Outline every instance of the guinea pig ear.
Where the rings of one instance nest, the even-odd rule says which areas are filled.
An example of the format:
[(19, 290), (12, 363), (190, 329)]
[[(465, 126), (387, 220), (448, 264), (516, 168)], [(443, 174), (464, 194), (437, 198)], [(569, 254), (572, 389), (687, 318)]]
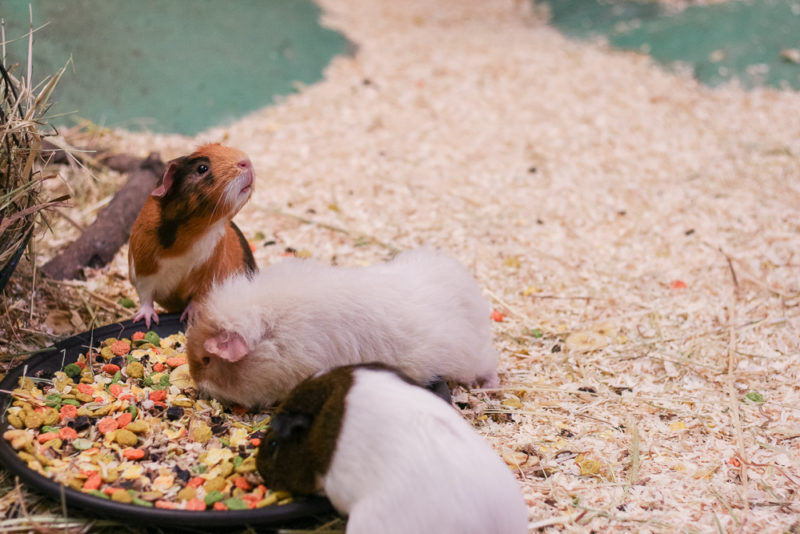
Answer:
[(173, 184), (174, 180), (174, 176), (179, 164), (185, 159), (184, 157), (171, 160), (168, 164), (160, 184), (151, 192), (151, 196), (158, 197), (163, 197), (169, 191)]
[(205, 340), (204, 347), (206, 351), (230, 362), (237, 362), (246, 356), (248, 352), (248, 347), (243, 337), (238, 332), (222, 331), (217, 334)]
[(271, 418), (269, 426), (280, 438), (287, 438), (296, 432), (306, 430), (311, 427), (312, 419), (308, 414), (282, 412), (275, 415)]

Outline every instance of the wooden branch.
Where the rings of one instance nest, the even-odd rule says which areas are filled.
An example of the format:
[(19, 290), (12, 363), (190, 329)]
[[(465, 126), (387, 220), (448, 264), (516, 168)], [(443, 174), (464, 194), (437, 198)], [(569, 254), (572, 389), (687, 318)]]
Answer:
[(109, 263), (121, 246), (128, 240), (132, 226), (147, 197), (155, 187), (165, 171), (165, 166), (157, 153), (152, 153), (145, 159), (133, 158), (127, 155), (111, 156), (105, 157), (102, 161), (115, 170), (129, 173), (128, 181), (114, 196), (107, 206), (99, 212), (96, 219), (78, 239), (44, 265), (42, 269), (50, 278), (59, 280), (81, 278), (85, 267), (99, 268)]

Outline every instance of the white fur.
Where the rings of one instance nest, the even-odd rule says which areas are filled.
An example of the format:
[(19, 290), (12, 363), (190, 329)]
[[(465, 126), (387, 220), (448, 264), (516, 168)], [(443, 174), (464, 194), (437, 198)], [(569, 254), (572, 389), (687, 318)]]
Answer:
[(212, 289), (198, 314), (224, 330), (238, 333), (243, 337), (250, 352), (240, 365), (237, 377), (236, 391), (225, 390), (213, 383), (214, 373), (197, 385), (214, 396), (248, 406), (271, 403), (282, 398), (298, 383), (312, 374), (346, 364), (379, 361), (396, 367), (423, 384), (441, 376), (468, 384), (482, 379), (492, 385), (497, 383), (497, 355), (492, 346), (488, 308), (474, 279), (464, 266), (445, 255), (423, 249), (401, 254), (391, 262), (360, 268), (329, 267), (309, 260), (291, 260), (265, 268), (252, 280), (240, 275), (227, 279)]
[(391, 372), (357, 369), (354, 373), (354, 383), (345, 400), (345, 414), (331, 465), (322, 480), (324, 491), (338, 511), (349, 515), (347, 534), (397, 534), (420, 533), (453, 534), (522, 534), (527, 532), (528, 514), (519, 486), (508, 468), (495, 452), (459, 415), (453, 408), (429, 391), (407, 384)]
[(175, 257), (157, 258), (158, 263), (157, 274), (153, 275), (140, 277), (136, 275), (135, 261), (131, 261), (130, 277), (142, 303), (158, 301), (170, 295), (184, 278), (195, 269), (205, 264), (224, 235), (229, 221), (224, 219), (212, 225), (190, 248), (185, 254)]

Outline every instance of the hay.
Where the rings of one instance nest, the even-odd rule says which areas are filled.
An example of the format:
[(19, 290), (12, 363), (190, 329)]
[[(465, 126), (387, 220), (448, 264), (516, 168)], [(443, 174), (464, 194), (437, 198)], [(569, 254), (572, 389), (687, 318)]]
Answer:
[[(237, 218), (262, 266), (279, 261), (287, 246), (327, 262), (355, 265), (379, 261), (396, 249), (428, 244), (447, 250), (473, 269), (493, 306), (505, 316), (493, 325), (501, 358), (501, 389), (455, 393), (460, 409), (516, 472), (530, 508), (531, 525), (549, 532), (784, 532), (798, 529), (800, 478), (800, 223), (800, 93), (761, 88), (747, 93), (734, 85), (711, 90), (688, 78), (662, 71), (645, 56), (567, 40), (524, 2), (475, 0), (323, 1), (325, 21), (359, 45), (355, 57), (334, 59), (321, 82), (229, 126), (192, 137), (115, 133), (118, 150), (142, 155), (157, 148), (166, 159), (188, 152), (202, 141), (223, 141), (249, 152), (258, 176), (255, 196)], [(123, 249), (114, 265), (91, 276), (84, 286), (107, 298), (135, 294), (127, 283)]]
[(45, 79), (39, 87), (32, 86), (33, 27), (28, 35), (29, 40), (26, 76), (14, 76), (14, 68), (7, 68), (5, 27), (2, 28), (2, 57), (0, 61), (0, 274), (0, 289), (1, 291), (33, 232), (39, 215), (46, 209), (58, 204), (63, 198), (50, 201), (41, 201), (42, 182), (46, 179), (40, 171), (44, 160), (41, 149), (43, 137), (48, 131), (46, 117), (51, 95), (67, 65), (54, 75)]

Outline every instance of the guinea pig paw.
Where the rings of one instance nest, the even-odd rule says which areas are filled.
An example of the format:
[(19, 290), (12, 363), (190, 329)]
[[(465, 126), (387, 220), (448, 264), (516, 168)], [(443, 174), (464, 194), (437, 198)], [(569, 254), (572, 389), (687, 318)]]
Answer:
[(199, 315), (197, 307), (192, 304), (194, 303), (189, 303), (183, 312), (180, 318), (180, 321), (185, 323), (189, 326), (195, 322)]
[(132, 318), (133, 322), (136, 322), (144, 319), (145, 321), (146, 328), (150, 328), (151, 321), (158, 325), (159, 319), (157, 314), (153, 308), (152, 304), (148, 305), (143, 305)]

